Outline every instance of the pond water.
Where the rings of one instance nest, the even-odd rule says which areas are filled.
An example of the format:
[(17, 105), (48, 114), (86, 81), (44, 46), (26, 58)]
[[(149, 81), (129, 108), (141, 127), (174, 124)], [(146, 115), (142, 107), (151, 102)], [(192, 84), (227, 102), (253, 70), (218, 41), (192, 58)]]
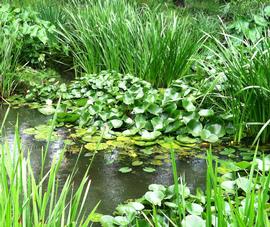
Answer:
[[(149, 184), (156, 183), (161, 183), (167, 185), (172, 184), (172, 175), (170, 162), (166, 162), (161, 166), (156, 166), (156, 172), (152, 173), (146, 173), (140, 168), (134, 168), (134, 172), (127, 174), (123, 174), (118, 171), (124, 164), (125, 161), (118, 161), (108, 164), (108, 160), (112, 160), (113, 157), (117, 156), (117, 150), (110, 152), (100, 152), (95, 155), (90, 169), (89, 176), (92, 182), (89, 195), (88, 195), (86, 204), (89, 211), (101, 200), (98, 212), (106, 214), (110, 214), (118, 204), (130, 198), (137, 198), (142, 196), (147, 190)], [(19, 121), (19, 127), (23, 146), (26, 154), (29, 149), (30, 151), (32, 166), (36, 174), (40, 173), (41, 163), (41, 157), (42, 147), (46, 147), (46, 142), (37, 141), (31, 136), (22, 133), (24, 129), (42, 124), (46, 124), (48, 118), (37, 111), (25, 108), (11, 109), (5, 123), (3, 139), (9, 143), (11, 147), (14, 139), (14, 130), (16, 123), (18, 117)], [(177, 160), (178, 173), (184, 175), (186, 183), (193, 192), (198, 187), (204, 188), (206, 172), (206, 164), (204, 160), (193, 158), (182, 160)], [(64, 183), (66, 179), (71, 172), (77, 160), (79, 161), (77, 165), (78, 171), (74, 181), (75, 188), (79, 183), (91, 162), (91, 158), (83, 156), (77, 159), (79, 155), (66, 153), (58, 176), (60, 185)], [(56, 141), (51, 142), (46, 161), (45, 170), (49, 168), (50, 164), (53, 159), (58, 157), (64, 145), (63, 138)], [(2, 122), (7, 108), (8, 107), (0, 105), (0, 126)], [(59, 133), (65, 135), (65, 130), (60, 128)]]

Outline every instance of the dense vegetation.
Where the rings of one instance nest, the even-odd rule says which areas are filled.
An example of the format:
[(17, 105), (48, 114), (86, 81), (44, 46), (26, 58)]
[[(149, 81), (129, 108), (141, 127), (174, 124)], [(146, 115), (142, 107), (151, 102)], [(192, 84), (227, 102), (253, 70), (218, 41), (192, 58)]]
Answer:
[[(38, 109), (42, 114), (56, 116), (53, 123), (58, 127), (68, 126), (74, 129), (73, 137), (86, 142), (85, 148), (89, 150), (102, 150), (108, 147), (107, 139), (115, 146), (118, 138), (131, 144), (144, 147), (155, 145), (172, 149), (204, 143), (220, 144), (226, 142), (237, 144), (245, 142), (249, 145), (270, 144), (270, 5), (268, 1), (219, 1), (215, 0), (191, 1), (77, 0), (64, 1), (44, 0), (7, 1), (0, 3), (0, 89), (2, 102), (15, 106), (27, 106)], [(101, 221), (104, 226), (120, 225), (145, 226), (177, 226), (180, 222), (184, 226), (192, 226), (193, 222), (209, 226), (217, 221), (219, 226), (235, 225), (240, 226), (269, 226), (269, 176), (269, 157), (261, 154), (256, 161), (257, 149), (251, 162), (231, 162), (230, 174), (221, 175), (212, 165), (212, 154), (208, 153), (208, 175), (206, 195), (201, 192), (193, 196), (182, 182), (178, 188), (177, 174), (174, 167), (175, 186), (150, 185), (149, 190), (144, 197), (135, 202), (119, 206), (116, 212), (119, 216), (102, 216)], [(21, 215), (28, 216), (23, 221), (37, 224), (40, 219), (44, 223), (59, 224), (63, 214), (51, 207), (58, 203), (53, 199), (48, 204), (48, 197), (42, 193), (41, 185), (36, 184), (33, 177), (27, 182), (23, 182), (25, 175), (19, 175), (14, 189), (9, 189), (6, 182), (13, 180), (7, 172), (8, 167), (3, 164), (1, 189), (8, 194), (10, 190), (14, 191), (12, 200), (24, 195), (19, 189), (31, 186), (31, 190), (26, 192), (25, 203), (26, 209), (17, 211), (19, 204), (10, 204), (9, 210), (14, 210), (15, 214), (9, 213), (2, 220), (13, 217), (19, 220)], [(38, 139), (53, 139), (56, 133), (43, 126), (27, 129), (26, 133), (35, 135)], [(82, 196), (80, 191), (72, 198), (67, 223), (77, 222), (83, 218), (72, 212), (77, 209), (78, 199)], [(56, 181), (57, 165), (52, 166), (48, 187)], [(31, 167), (24, 164), (20, 157), (16, 162), (21, 171), (31, 172)], [(35, 208), (32, 215), (30, 198), (33, 193), (39, 199), (38, 205), (32, 201)], [(67, 192), (71, 187), (71, 178), (60, 196), (67, 197)], [(3, 146), (2, 151), (1, 162), (6, 162), (5, 150), (10, 148)], [(85, 227), (93, 216), (85, 219)], [(82, 182), (81, 191), (86, 183), (86, 177)], [(48, 217), (44, 214), (50, 204)], [(71, 78), (62, 78), (63, 73)], [(173, 154), (171, 163), (175, 166)], [(128, 167), (122, 172), (130, 172)], [(56, 190), (54, 186), (47, 191)], [(63, 203), (58, 206), (67, 206)]]

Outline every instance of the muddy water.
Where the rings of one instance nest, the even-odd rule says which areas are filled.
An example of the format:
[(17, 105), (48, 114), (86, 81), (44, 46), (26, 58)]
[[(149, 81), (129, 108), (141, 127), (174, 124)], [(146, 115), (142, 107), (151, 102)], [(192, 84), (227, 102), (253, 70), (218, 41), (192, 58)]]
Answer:
[[(117, 161), (107, 164), (117, 156), (118, 150), (111, 152), (99, 152), (94, 158), (90, 170), (89, 177), (92, 181), (89, 195), (88, 195), (86, 204), (89, 211), (96, 205), (98, 201), (101, 201), (98, 212), (109, 214), (115, 209), (116, 205), (130, 198), (137, 198), (142, 196), (146, 191), (149, 184), (153, 183), (172, 184), (172, 176), (170, 163), (165, 163), (164, 165), (156, 167), (156, 172), (152, 173), (144, 173), (141, 168), (134, 168), (134, 172), (127, 174), (122, 174), (117, 170), (123, 166), (130, 166), (130, 162), (125, 164), (125, 160)], [(19, 127), (22, 143), (26, 154), (29, 149), (31, 152), (31, 163), (36, 174), (40, 173), (41, 163), (41, 158), (42, 148), (46, 146), (46, 142), (36, 141), (33, 137), (22, 133), (24, 129), (42, 124), (46, 124), (48, 117), (42, 115), (36, 110), (31, 110), (24, 107), (19, 109), (11, 109), (5, 123), (4, 132), (2, 138), (10, 144), (11, 148), (14, 138), (14, 129), (18, 118), (19, 120)], [(187, 160), (177, 160), (178, 172), (185, 176), (185, 180), (190, 189), (194, 191), (198, 187), (204, 187), (205, 182), (206, 168), (205, 161), (197, 159), (191, 159)], [(66, 179), (71, 172), (78, 158), (78, 155), (66, 153), (58, 177), (60, 185), (64, 183)], [(47, 157), (46, 162), (45, 170), (49, 168), (51, 161), (59, 156), (61, 150), (64, 146), (63, 139), (60, 139), (51, 143)], [(91, 158), (83, 156), (79, 158), (77, 166), (78, 171), (74, 181), (75, 188), (79, 183), (91, 162)], [(6, 106), (0, 106), (0, 126), (2, 122), (6, 111)], [(60, 128), (59, 133), (66, 134)]]

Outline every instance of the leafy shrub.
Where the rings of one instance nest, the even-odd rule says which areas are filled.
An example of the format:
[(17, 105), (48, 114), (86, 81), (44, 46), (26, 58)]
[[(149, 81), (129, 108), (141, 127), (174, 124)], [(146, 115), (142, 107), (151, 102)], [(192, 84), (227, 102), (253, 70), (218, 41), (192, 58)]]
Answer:
[(35, 66), (45, 65), (50, 49), (54, 44), (50, 42), (49, 38), (49, 34), (53, 34), (55, 31), (55, 27), (48, 22), (41, 20), (37, 17), (36, 13), (30, 10), (24, 10), (17, 8), (11, 6), (7, 4), (0, 4), (0, 28), (3, 32), (13, 43), (17, 47), (21, 47), (20, 60), (22, 64), (29, 63)]

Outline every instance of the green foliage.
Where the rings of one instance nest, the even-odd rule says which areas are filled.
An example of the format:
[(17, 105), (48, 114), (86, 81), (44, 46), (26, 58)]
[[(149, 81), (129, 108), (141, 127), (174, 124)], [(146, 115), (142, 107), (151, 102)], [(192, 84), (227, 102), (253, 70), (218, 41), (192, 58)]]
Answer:
[[(113, 72), (103, 72), (98, 75), (86, 75), (72, 82), (68, 85), (64, 84), (58, 84), (38, 85), (30, 89), (26, 97), (29, 101), (45, 102), (47, 99), (56, 100), (61, 96), (63, 101), (60, 116), (77, 114), (79, 118), (75, 119), (73, 123), (83, 127), (109, 128), (109, 130), (120, 131), (126, 136), (130, 136), (139, 133), (144, 141), (151, 141), (155, 140), (162, 134), (177, 135), (189, 134), (203, 139), (210, 142), (217, 142), (217, 140), (225, 135), (226, 120), (214, 116), (213, 110), (203, 109), (197, 108), (197, 99), (201, 95), (199, 91), (190, 86), (184, 80), (175, 80), (170, 87), (166, 89), (158, 90), (154, 89), (148, 82), (144, 81), (130, 75), (124, 75)], [(45, 110), (51, 110), (48, 106)], [(61, 118), (61, 122), (66, 121)]]
[(36, 66), (46, 64), (46, 58), (51, 45), (52, 47), (54, 44), (49, 41), (49, 34), (55, 33), (55, 27), (48, 22), (40, 19), (37, 17), (36, 13), (30, 10), (25, 10), (13, 7), (7, 4), (0, 4), (0, 26), (1, 30), (8, 39), (12, 42), (16, 49), (20, 48), (20, 61), (24, 64), (29, 63)]
[(235, 45), (236, 38), (225, 35), (226, 43), (224, 44), (217, 40), (215, 40), (217, 45), (217, 51), (213, 50), (218, 59), (215, 62), (215, 77), (220, 79), (220, 91), (225, 95), (221, 100), (224, 104), (226, 110), (233, 114), (234, 126), (237, 128), (236, 139), (239, 143), (245, 132), (254, 139), (262, 127), (263, 131), (260, 133), (262, 142), (266, 143), (270, 141), (270, 127), (268, 126), (270, 117), (270, 101), (269, 97), (270, 91), (269, 69), (270, 61), (270, 42), (268, 38), (263, 38), (255, 44), (250, 44), (244, 41), (241, 41), (241, 45)]
[(208, 165), (206, 194), (198, 188), (196, 194), (192, 194), (187, 186), (181, 181), (179, 185), (174, 156), (172, 152), (173, 171), (175, 178), (175, 184), (170, 186), (165, 186), (157, 184), (151, 184), (144, 196), (134, 201), (129, 200), (127, 203), (118, 205), (115, 212), (115, 216), (105, 215), (100, 219), (102, 226), (108, 226), (109, 222), (117, 226), (122, 226), (117, 220), (125, 220), (126, 225), (132, 225), (138, 223), (145, 226), (155, 225), (156, 226), (162, 226), (166, 225), (179, 226), (178, 222), (183, 226), (226, 226), (230, 225), (241, 226), (269, 226), (269, 186), (270, 181), (269, 168), (269, 157), (263, 157), (260, 159), (254, 159), (250, 164), (243, 167), (242, 163), (227, 161), (231, 165), (240, 166), (236, 169), (232, 170), (230, 174), (227, 173), (218, 175), (217, 161), (215, 168), (213, 165), (213, 155), (208, 151), (207, 161)]
[[(33, 170), (29, 155), (25, 158), (24, 153), (18, 132), (18, 124), (16, 127), (14, 144), (11, 149), (7, 143), (1, 143), (0, 148), (0, 186), (1, 190), (0, 197), (0, 220), (1, 226), (70, 226), (74, 225), (79, 226), (88, 226), (93, 218), (97, 207), (95, 207), (91, 213), (86, 215), (82, 213), (85, 202), (85, 198), (89, 190), (90, 182), (85, 174), (80, 183), (77, 189), (74, 190), (72, 182), (76, 171), (74, 170), (64, 183), (60, 191), (58, 179), (58, 172), (64, 157), (64, 151), (60, 152), (58, 158), (53, 160), (49, 171), (38, 179)], [(52, 130), (53, 127), (46, 125), (47, 130)], [(47, 136), (48, 142), (51, 136)], [(41, 151), (46, 153), (48, 151)], [(45, 158), (47, 156), (43, 154)]]
[(270, 6), (268, 6), (264, 8), (258, 13), (254, 13), (245, 17), (239, 17), (237, 18), (226, 26), (226, 28), (229, 34), (231, 34), (236, 37), (239, 38), (238, 44), (241, 44), (241, 40), (244, 40), (248, 42), (255, 43), (263, 37), (268, 36), (268, 32), (270, 28)]
[(130, 73), (150, 82), (156, 87), (163, 87), (167, 86), (174, 80), (182, 77), (189, 73), (193, 62), (198, 50), (201, 45), (200, 39), (199, 30), (193, 27), (185, 17), (177, 16), (176, 13), (168, 11), (162, 12), (158, 9), (146, 6), (140, 7), (134, 3), (128, 3), (123, 0), (119, 1), (88, 1), (82, 6), (77, 4), (75, 10), (73, 6), (67, 7), (67, 14), (68, 26), (62, 26), (62, 41), (63, 45), (68, 45), (74, 60), (74, 66), (78, 72), (94, 73), (98, 73), (104, 70), (114, 70), (121, 73)]

